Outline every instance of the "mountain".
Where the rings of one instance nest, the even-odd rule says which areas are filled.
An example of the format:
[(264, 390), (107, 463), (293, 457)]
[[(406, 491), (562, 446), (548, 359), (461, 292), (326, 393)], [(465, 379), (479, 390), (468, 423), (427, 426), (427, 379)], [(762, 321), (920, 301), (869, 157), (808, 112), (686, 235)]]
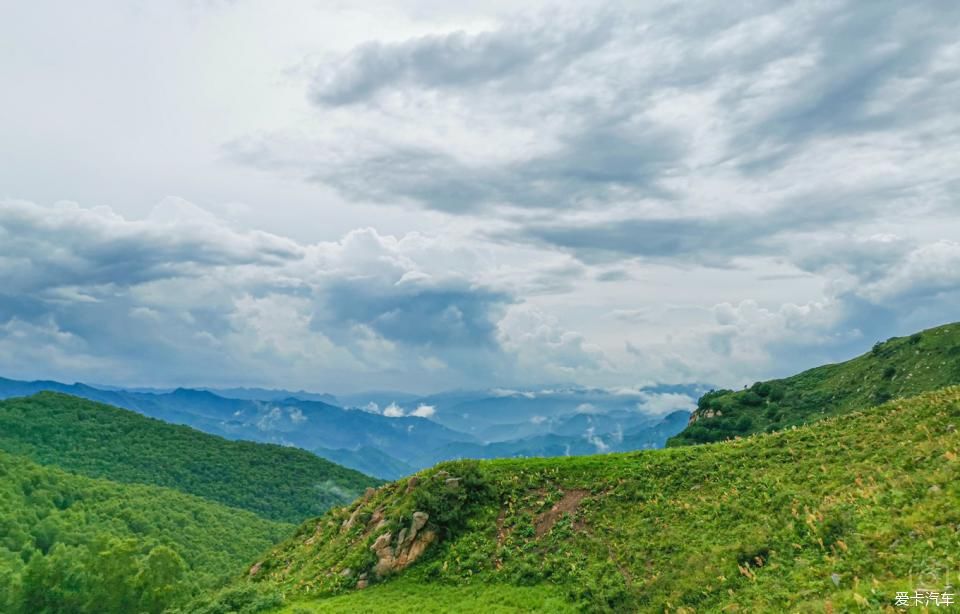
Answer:
[(25, 396), (44, 391), (55, 391), (115, 406), (168, 422), (189, 426), (204, 432), (236, 440), (245, 440), (299, 447), (308, 450), (324, 448), (355, 450), (362, 448), (373, 448), (418, 468), (427, 466), (419, 463), (419, 457), (452, 441), (473, 441), (472, 436), (451, 430), (435, 422), (416, 416), (390, 417), (365, 411), (344, 409), (324, 402), (289, 398), (273, 401), (227, 398), (206, 390), (180, 388), (167, 392), (136, 392), (116, 389), (106, 390), (79, 383), (70, 385), (51, 381), (24, 382), (0, 378), (0, 399)]
[[(534, 435), (518, 439), (481, 444), (465, 442), (454, 442), (433, 452), (435, 462), (453, 459), (483, 459), (570, 456), (655, 448), (663, 447), (668, 438), (682, 430), (687, 423), (690, 413), (678, 410), (660, 419), (647, 416), (637, 418), (634, 411), (624, 417), (616, 413), (609, 415), (595, 415), (579, 414), (568, 418), (559, 424), (555, 431), (571, 433)], [(637, 424), (625, 432), (622, 428), (623, 424)]]
[(395, 611), (524, 611), (546, 606), (551, 611), (892, 611), (897, 592), (946, 591), (960, 553), (956, 537), (960, 514), (960, 386), (824, 419), (796, 428), (714, 444), (596, 456), (511, 460), (450, 462), (368, 492), (352, 504), (307, 522), (291, 537), (243, 572), (233, 585), (194, 603), (191, 612), (213, 612), (258, 600), (283, 601), (288, 612)]
[[(157, 612), (188, 599), (195, 593), (219, 585), (226, 572), (248, 563), (291, 530), (292, 525), (270, 521), (254, 514), (170, 489), (150, 485), (121, 483), (77, 475), (0, 451), (0, 613), (19, 614), (50, 612), (92, 613), (109, 612)], [(7, 437), (7, 423), (0, 430)]]
[[(594, 434), (628, 430), (641, 423), (647, 423), (672, 410), (693, 410), (697, 397), (709, 388), (702, 385), (667, 386), (662, 385), (630, 390), (608, 390), (592, 388), (561, 386), (522, 390), (504, 390), (454, 391), (408, 399), (381, 397), (378, 402), (370, 398), (382, 410), (386, 399), (408, 414), (418, 408), (427, 407), (432, 420), (452, 430), (470, 434), (480, 443), (511, 440), (542, 434), (579, 435), (583, 432), (564, 431), (564, 424), (573, 417), (587, 415), (617, 417), (607, 422), (609, 426), (594, 425)], [(355, 401), (362, 402), (367, 397), (358, 397)]]
[[(693, 409), (695, 395), (706, 389), (702, 386), (662, 386), (614, 391), (576, 387), (557, 387), (518, 391), (497, 390), (455, 391), (420, 397), (396, 392), (374, 392), (339, 398), (364, 409), (344, 409), (320, 399), (334, 399), (329, 395), (272, 390), (239, 388), (216, 391), (184, 388), (130, 390), (46, 381), (24, 382), (0, 378), (0, 398), (29, 395), (42, 391), (56, 391), (131, 410), (163, 421), (184, 425), (221, 437), (298, 447), (379, 478), (395, 479), (443, 460), (466, 457), (487, 458), (501, 455), (526, 456), (624, 450), (623, 442), (635, 442), (630, 450), (662, 445), (662, 428), (656, 425), (668, 411)], [(625, 432), (639, 432), (646, 427), (653, 435), (623, 439)], [(309, 399), (290, 397), (286, 394), (305, 394)], [(389, 415), (380, 413), (392, 405)]]
[(339, 449), (317, 448), (313, 450), (315, 454), (343, 466), (348, 467), (367, 474), (391, 480), (406, 476), (416, 472), (416, 468), (404, 462), (389, 455), (377, 448), (366, 446), (353, 450), (347, 449)]
[[(134, 412), (58, 393), (45, 392), (29, 397), (0, 401), (0, 450), (23, 456), (43, 465), (53, 465), (92, 477), (102, 477), (119, 482), (148, 484), (173, 488), (233, 507), (248, 510), (268, 519), (289, 522), (298, 522), (353, 499), (367, 487), (377, 485), (379, 481), (301, 450), (282, 446), (233, 441), (145, 417)], [(204, 401), (210, 402), (215, 412), (220, 398), (205, 392), (179, 390), (167, 396), (195, 407), (205, 407)]]
[(279, 401), (292, 398), (309, 401), (316, 401), (334, 405), (341, 404), (334, 395), (323, 393), (315, 393), (301, 390), (293, 391), (278, 389), (248, 388), (228, 388), (226, 389), (204, 389), (219, 396), (233, 399), (267, 401)]
[(721, 390), (711, 392), (701, 397), (688, 427), (668, 442), (672, 446), (716, 441), (759, 432), (778, 430), (858, 409), (881, 404), (893, 398), (903, 397), (960, 383), (960, 322), (921, 331), (908, 337), (894, 338), (875, 344), (871, 351), (846, 362), (818, 367), (788, 378), (757, 383), (747, 389), (739, 391)]

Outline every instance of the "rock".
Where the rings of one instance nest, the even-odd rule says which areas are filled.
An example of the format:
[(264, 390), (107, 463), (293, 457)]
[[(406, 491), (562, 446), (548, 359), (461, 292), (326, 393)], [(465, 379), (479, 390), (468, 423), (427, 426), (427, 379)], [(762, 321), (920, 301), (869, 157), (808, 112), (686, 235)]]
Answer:
[(356, 589), (365, 589), (368, 585), (368, 581), (364, 578), (360, 579), (359, 579), (356, 585)]
[(262, 566), (262, 562), (258, 562), (252, 566), (249, 571), (249, 576), (253, 577), (254, 576), (259, 572)]
[(408, 552), (404, 553), (403, 567), (411, 564), (419, 558), (423, 553), (436, 539), (436, 532), (428, 530), (422, 533), (419, 539), (412, 544)]
[(346, 568), (341, 571), (339, 575), (343, 577), (348, 577), (352, 575), (352, 571), (350, 568)]
[(429, 517), (428, 513), (417, 511), (413, 515), (411, 526), (405, 537), (407, 542), (411, 542), (415, 539), (417, 534), (423, 527), (426, 523)]
[(390, 532), (386, 532), (378, 537), (375, 541), (371, 548), (374, 552), (378, 552), (389, 547), (390, 542), (392, 538), (392, 534)]
[(412, 531), (416, 532), (423, 528), (429, 519), (429, 515), (426, 513), (421, 511), (417, 511), (413, 513)]
[(397, 541), (397, 547), (399, 548), (403, 546), (407, 540), (406, 541), (407, 533), (407, 529), (403, 527), (398, 534)]
[(460, 484), (460, 478), (448, 478), (445, 480), (445, 484), (448, 489), (455, 490), (459, 488)]
[(927, 491), (931, 494), (938, 494), (941, 492), (941, 488), (937, 485), (932, 485)]
[(445, 479), (451, 475), (445, 470), (441, 470), (436, 472), (435, 477), (438, 479)]
[(412, 476), (407, 480), (406, 494), (410, 494), (416, 487), (419, 483), (419, 478), (416, 476)]
[(393, 571), (395, 564), (395, 559), (393, 550), (390, 545), (392, 534), (388, 532), (379, 536), (371, 547), (371, 550), (375, 552), (378, 560), (374, 567), (374, 572), (379, 577), (383, 577)]
[(833, 573), (830, 577), (832, 581), (836, 587), (839, 587), (840, 583), (840, 577), (837, 573)]

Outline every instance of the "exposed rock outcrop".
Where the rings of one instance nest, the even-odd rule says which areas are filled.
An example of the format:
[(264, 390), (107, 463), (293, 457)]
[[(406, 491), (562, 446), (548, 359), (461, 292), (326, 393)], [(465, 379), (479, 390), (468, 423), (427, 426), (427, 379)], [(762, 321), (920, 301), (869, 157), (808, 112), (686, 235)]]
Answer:
[(412, 515), (410, 527), (401, 529), (395, 541), (391, 532), (382, 533), (374, 542), (370, 549), (376, 554), (378, 560), (373, 570), (377, 577), (383, 577), (402, 570), (416, 561), (437, 538), (437, 532), (430, 530), (423, 530), (429, 518), (428, 514), (418, 511)]

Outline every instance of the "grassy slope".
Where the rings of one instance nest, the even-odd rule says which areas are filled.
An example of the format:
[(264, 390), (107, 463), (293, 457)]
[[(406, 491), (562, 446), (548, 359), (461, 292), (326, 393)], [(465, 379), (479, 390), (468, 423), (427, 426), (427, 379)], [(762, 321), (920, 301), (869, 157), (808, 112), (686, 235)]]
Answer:
[(114, 481), (165, 486), (259, 514), (272, 520), (296, 522), (351, 500), (366, 488), (380, 482), (360, 473), (340, 466), (302, 450), (273, 445), (232, 441), (142, 416), (136, 413), (58, 393), (45, 392), (29, 397), (0, 401), (0, 450), (28, 457), (38, 463), (57, 466), (93, 477), (104, 477)]
[[(153, 546), (163, 544), (175, 550), (188, 565), (187, 585), (204, 589), (219, 581), (227, 569), (236, 569), (275, 543), (292, 529), (291, 525), (267, 520), (252, 513), (227, 507), (204, 499), (161, 487), (118, 483), (76, 475), (55, 468), (38, 465), (24, 458), (0, 452), (0, 611), (6, 611), (3, 598), (14, 598), (27, 561), (33, 553), (38, 556), (56, 552), (58, 548), (70, 548), (80, 558), (80, 552), (89, 550), (94, 554), (105, 547), (105, 540), (116, 538), (135, 540), (136, 550), (144, 554)], [(190, 589), (185, 584), (180, 590), (187, 593)], [(50, 591), (64, 587), (49, 586)]]
[(926, 330), (909, 337), (895, 338), (876, 345), (872, 351), (846, 362), (818, 367), (788, 378), (759, 383), (748, 389), (736, 392), (725, 390), (710, 393), (701, 398), (695, 416), (697, 420), (668, 442), (668, 446), (684, 445), (723, 440), (752, 433), (777, 430), (857, 409), (878, 405), (890, 399), (910, 396), (960, 383), (960, 322)]
[[(891, 606), (896, 591), (943, 590), (960, 565), (960, 433), (960, 388), (954, 387), (777, 433), (709, 445), (590, 457), (449, 463), (418, 474), (420, 483), (408, 493), (406, 480), (384, 486), (373, 495), (303, 525), (296, 535), (270, 553), (252, 582), (245, 577), (239, 585), (285, 594), (292, 611), (365, 611), (384, 600), (413, 605), (400, 596), (413, 585), (425, 596), (423, 611), (440, 610), (451, 587), (462, 611), (487, 611), (493, 599), (527, 586), (589, 611), (719, 611), (724, 608), (752, 611), (853, 611)], [(361, 591), (352, 590), (358, 575), (376, 562), (369, 548), (375, 537), (406, 524), (414, 509), (431, 509), (431, 526), (447, 536), (397, 578)], [(436, 473), (442, 469), (469, 482), (452, 496)], [(584, 497), (569, 513), (556, 514), (555, 525), (543, 521), (556, 503)], [(387, 525), (375, 531), (369, 519), (381, 509)], [(359, 506), (358, 523), (345, 532), (341, 525)]]

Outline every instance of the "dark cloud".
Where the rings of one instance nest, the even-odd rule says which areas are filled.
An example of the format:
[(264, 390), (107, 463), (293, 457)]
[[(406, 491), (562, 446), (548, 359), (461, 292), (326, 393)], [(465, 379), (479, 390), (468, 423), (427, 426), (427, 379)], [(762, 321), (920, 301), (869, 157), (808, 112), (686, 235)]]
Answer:
[(783, 236), (814, 232), (823, 227), (858, 220), (862, 213), (856, 206), (839, 207), (811, 200), (808, 205), (800, 201), (779, 209), (711, 218), (698, 217), (654, 218), (645, 219), (631, 218), (601, 222), (529, 224), (511, 236), (518, 241), (530, 240), (571, 251), (583, 260), (596, 262), (626, 257), (723, 267), (729, 266), (735, 257), (784, 253)]
[[(882, 1), (865, 5), (855, 2), (839, 4), (809, 26), (808, 49), (817, 56), (816, 70), (811, 70), (790, 96), (784, 96), (777, 108), (739, 134), (734, 146), (745, 152), (743, 169), (748, 172), (766, 172), (782, 165), (791, 157), (802, 151), (812, 139), (824, 136), (835, 137), (850, 134), (888, 133), (907, 126), (919, 125), (934, 115), (950, 111), (960, 73), (954, 70), (945, 83), (929, 74), (938, 53), (955, 40), (960, 17), (960, 5), (922, 2), (908, 4)], [(914, 89), (902, 95), (895, 90), (911, 81)], [(755, 156), (749, 152), (753, 149), (772, 151), (770, 155)], [(883, 105), (884, 98), (898, 99), (896, 104)], [(728, 102), (735, 108), (741, 101), (733, 96)]]
[[(939, 168), (960, 146), (960, 125), (949, 120), (960, 89), (959, 53), (954, 50), (960, 5), (881, 1), (865, 6), (851, 1), (806, 6), (767, 2), (721, 7), (672, 3), (631, 8), (611, 3), (587, 11), (537, 15), (472, 35), (459, 30), (392, 43), (370, 42), (317, 67), (310, 84), (310, 99), (324, 119), (336, 112), (338, 129), (321, 136), (270, 135), (233, 142), (227, 151), (246, 164), (295, 172), (357, 201), (410, 205), (457, 215), (500, 215), (513, 229), (495, 232), (496, 239), (563, 249), (590, 263), (636, 257), (668, 263), (730, 266), (736, 258), (773, 255), (791, 259), (797, 251), (801, 270), (823, 270), (827, 252), (805, 254), (788, 242), (805, 233), (837, 232), (922, 202), (931, 207), (955, 203), (960, 191)], [(470, 146), (478, 139), (503, 155), (476, 154)], [(475, 125), (492, 127), (489, 135), (473, 134)], [(512, 142), (516, 130), (534, 134)], [(360, 144), (345, 151), (339, 142)]]
[(90, 286), (101, 285), (128, 286), (155, 280), (184, 276), (207, 267), (252, 265), (275, 266), (301, 258), (302, 250), (291, 241), (261, 232), (236, 233), (210, 219), (209, 215), (183, 201), (171, 199), (161, 204), (156, 211), (160, 218), (141, 222), (126, 222), (107, 210), (86, 209), (70, 204), (47, 208), (24, 202), (10, 201), (0, 202), (0, 239), (5, 247), (0, 259), (0, 284), (9, 290), (42, 291), (64, 286)]
[(363, 280), (340, 280), (323, 289), (322, 307), (313, 318), (313, 325), (334, 338), (341, 337), (335, 332), (356, 324), (368, 326), (387, 340), (416, 346), (473, 348), (479, 350), (497, 348), (496, 323), (502, 317), (504, 308), (513, 299), (502, 293), (468, 287), (458, 283), (437, 287), (425, 287), (416, 283), (386, 286)]
[(0, 262), (0, 367), (7, 375), (180, 385), (296, 382), (305, 386), (322, 371), (322, 382), (339, 386), (377, 373), (378, 381), (398, 385), (414, 380), (418, 388), (437, 378), (460, 383), (492, 377), (496, 367), (512, 361), (499, 344), (497, 323), (515, 299), (505, 291), (486, 288), (457, 273), (432, 276), (419, 267), (443, 267), (432, 259), (464, 248), (419, 236), (406, 243), (366, 230), (351, 232), (340, 242), (303, 245), (271, 235), (235, 231), (200, 209), (179, 201), (172, 216), (167, 203), (141, 222), (126, 220), (108, 210), (7, 203), (0, 207), (0, 230), (6, 239)]
[(496, 83), (507, 89), (533, 89), (546, 87), (573, 61), (610, 41), (610, 32), (616, 23), (603, 10), (598, 18), (579, 19), (565, 27), (556, 22), (549, 25), (532, 23), (512, 25), (500, 30), (473, 34), (462, 32), (426, 36), (398, 43), (387, 44), (372, 42), (360, 46), (332, 65), (324, 65), (318, 71), (311, 84), (311, 100), (321, 106), (347, 105), (365, 101), (388, 88), (461, 89)]
[(248, 139), (232, 142), (225, 147), (233, 159), (264, 168), (275, 169), (289, 166), (304, 170), (309, 181), (332, 186), (351, 199), (387, 203), (413, 203), (427, 208), (454, 214), (479, 213), (493, 206), (545, 210), (593, 207), (625, 198), (673, 198), (671, 191), (662, 185), (660, 178), (681, 160), (686, 150), (685, 138), (676, 131), (630, 115), (606, 116), (601, 113), (557, 139), (557, 146), (552, 151), (503, 165), (472, 164), (445, 152), (411, 143), (390, 148), (371, 155), (342, 159), (332, 164), (307, 160), (289, 161), (283, 150), (284, 144), (266, 139)]

